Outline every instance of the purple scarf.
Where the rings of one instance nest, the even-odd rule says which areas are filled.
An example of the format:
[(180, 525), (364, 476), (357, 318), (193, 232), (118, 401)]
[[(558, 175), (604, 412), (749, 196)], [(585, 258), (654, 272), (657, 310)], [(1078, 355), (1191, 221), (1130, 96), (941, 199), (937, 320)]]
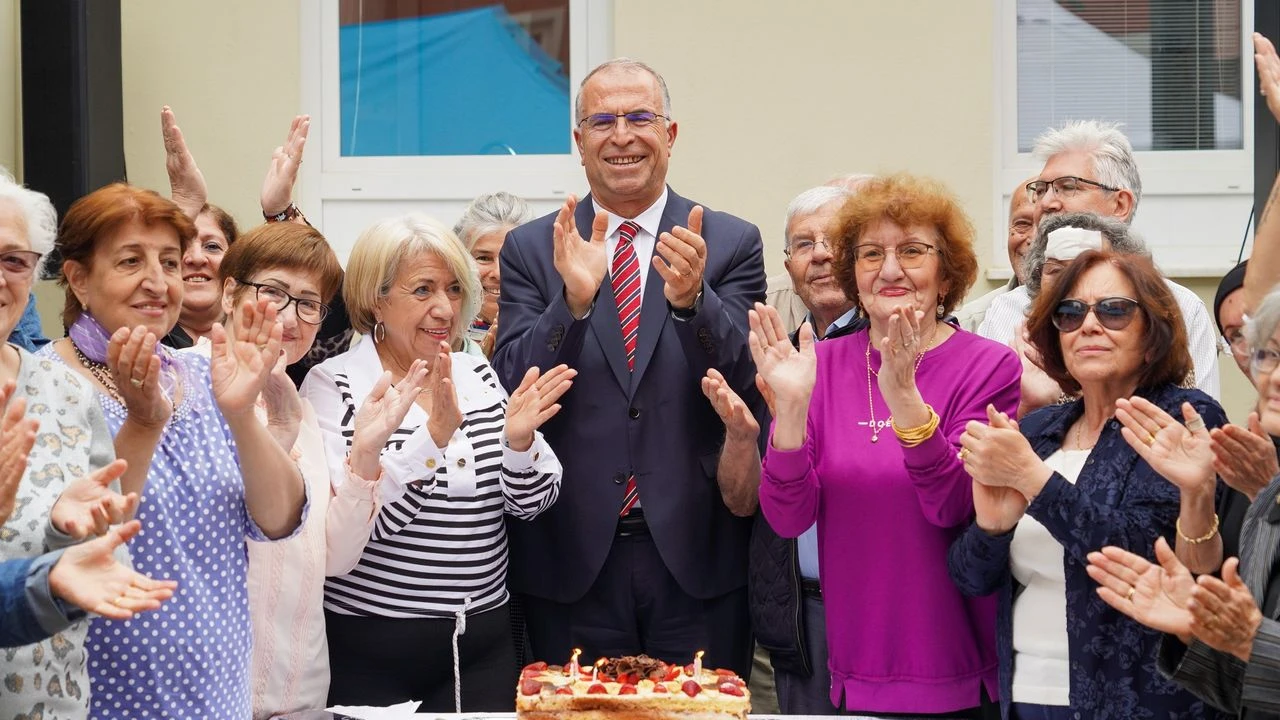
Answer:
[[(91, 313), (84, 311), (69, 329), (68, 336), (84, 356), (95, 362), (106, 364), (110, 335), (97, 319)], [(169, 348), (157, 342), (156, 353), (161, 359), (160, 388), (167, 399), (173, 399), (179, 367)]]

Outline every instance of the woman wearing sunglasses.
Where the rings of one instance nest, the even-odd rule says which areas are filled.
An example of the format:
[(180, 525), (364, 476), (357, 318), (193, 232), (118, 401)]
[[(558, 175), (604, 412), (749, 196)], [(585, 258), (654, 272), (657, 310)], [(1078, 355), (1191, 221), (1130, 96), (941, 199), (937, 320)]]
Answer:
[(1163, 478), (1138, 452), (1161, 441), (1151, 433), (1121, 429), (1126, 409), (1154, 407), (1210, 428), (1227, 421), (1220, 406), (1200, 390), (1179, 387), (1191, 366), (1182, 319), (1175, 299), (1151, 262), (1143, 257), (1093, 250), (1081, 254), (1038, 296), (1027, 321), (1028, 336), (1049, 376), (1080, 399), (1032, 412), (1019, 425), (991, 408), (988, 423), (971, 422), (960, 439), (962, 459), (972, 478), (976, 520), (950, 548), (950, 576), (965, 593), (977, 596), (999, 592), (998, 633), (1002, 709), (1006, 718), (1139, 717), (1220, 717), (1216, 711), (1161, 676), (1154, 665), (1160, 637), (1107, 606), (1097, 595), (1086, 571), (1089, 553), (1107, 545), (1149, 554), (1157, 537), (1176, 537), (1189, 554), (1221, 552), (1217, 527), (1203, 520), (1212, 517), (1216, 487), (1215, 476)]

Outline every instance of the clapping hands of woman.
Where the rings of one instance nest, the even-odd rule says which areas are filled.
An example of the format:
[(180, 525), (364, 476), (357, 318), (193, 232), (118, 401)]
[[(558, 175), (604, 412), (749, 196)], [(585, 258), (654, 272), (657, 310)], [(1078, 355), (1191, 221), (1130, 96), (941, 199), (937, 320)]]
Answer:
[(219, 324), (215, 324), (211, 333), (212, 346), (211, 357), (212, 386), (214, 397), (224, 417), (241, 416), (252, 411), (281, 355), (283, 327), (277, 318), (277, 309), (265, 299), (254, 302), (247, 299), (235, 319), (236, 324), (234, 338)]
[(380, 454), (391, 434), (402, 425), (405, 417), (424, 389), (428, 374), (428, 365), (425, 360), (419, 359), (413, 362), (405, 376), (398, 382), (393, 383), (391, 371), (385, 371), (376, 383), (354, 417), (354, 430), (349, 458), (350, 470), (359, 477), (369, 480), (375, 480), (380, 476), (379, 462)]
[(748, 312), (749, 328), (748, 345), (758, 372), (758, 381), (766, 385), (773, 398), (776, 420), (772, 443), (777, 450), (796, 450), (804, 444), (809, 402), (816, 382), (817, 357), (812, 329), (806, 321), (799, 330), (799, 350), (792, 345), (776, 309), (757, 302), (754, 309)]

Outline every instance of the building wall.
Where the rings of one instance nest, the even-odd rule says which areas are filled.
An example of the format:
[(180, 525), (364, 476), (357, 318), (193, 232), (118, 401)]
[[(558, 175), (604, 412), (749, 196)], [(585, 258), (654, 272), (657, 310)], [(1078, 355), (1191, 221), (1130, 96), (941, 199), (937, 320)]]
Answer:
[[(785, 204), (797, 193), (841, 173), (910, 171), (938, 178), (954, 190), (975, 221), (983, 272), (992, 263), (986, 239), (1004, 225), (1004, 216), (992, 217), (994, 140), (993, 3), (918, 3), (888, 3), (877, 0), (700, 0), (614, 0), (615, 52), (645, 60), (667, 76), (679, 129), (669, 181), (679, 192), (757, 223), (764, 233), (769, 271), (782, 270), (781, 227)], [(298, 1), (225, 0), (215, 3), (130, 0), (122, 4), (125, 152), (131, 181), (163, 191), (167, 187), (158, 118), (161, 105), (171, 105), (209, 183), (211, 200), (227, 207), (245, 226), (258, 223), (257, 192), (269, 152), (282, 141), (292, 115), (317, 109), (300, 107)], [(0, 164), (14, 165), (18, 159), (17, 0), (0, 0)], [(1240, 419), (1247, 410), (1252, 390), (1224, 356), (1223, 383), (1228, 412)], [(50, 332), (55, 332), (61, 293), (41, 292), (41, 310)], [(1185, 283), (1211, 303), (1216, 281), (1191, 279)], [(973, 292), (983, 292), (992, 284), (981, 279)]]

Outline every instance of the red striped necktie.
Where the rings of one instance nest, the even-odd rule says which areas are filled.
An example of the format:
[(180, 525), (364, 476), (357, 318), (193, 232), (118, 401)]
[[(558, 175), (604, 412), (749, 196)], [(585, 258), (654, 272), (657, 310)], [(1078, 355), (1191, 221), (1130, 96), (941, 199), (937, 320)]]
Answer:
[[(636, 348), (640, 318), (641, 299), (640, 269), (633, 242), (640, 229), (636, 223), (628, 220), (618, 227), (619, 238), (612, 260), (611, 277), (629, 371), (634, 369)], [(638, 492), (634, 475), (629, 475), (623, 505), (619, 514), (626, 517), (638, 500)]]

